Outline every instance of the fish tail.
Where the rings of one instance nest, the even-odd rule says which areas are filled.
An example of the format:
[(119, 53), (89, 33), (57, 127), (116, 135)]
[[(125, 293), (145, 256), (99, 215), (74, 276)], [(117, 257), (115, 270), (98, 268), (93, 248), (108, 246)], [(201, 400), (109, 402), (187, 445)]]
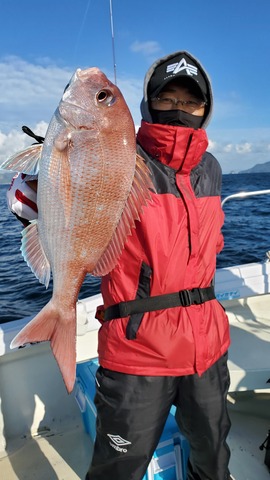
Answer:
[(68, 393), (71, 392), (74, 386), (76, 375), (76, 308), (64, 312), (54, 307), (52, 300), (15, 336), (11, 343), (11, 348), (19, 347), (31, 343), (46, 341), (50, 341), (52, 351), (60, 369)]

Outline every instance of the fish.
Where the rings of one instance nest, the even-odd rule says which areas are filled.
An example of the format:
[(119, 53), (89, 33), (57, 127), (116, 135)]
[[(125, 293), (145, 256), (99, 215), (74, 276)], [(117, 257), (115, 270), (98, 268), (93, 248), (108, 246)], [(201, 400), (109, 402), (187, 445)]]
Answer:
[(11, 349), (30, 343), (48, 341), (61, 372), (68, 394), (73, 390), (76, 377), (76, 304), (79, 292), (86, 274), (101, 276), (108, 274), (116, 265), (127, 239), (139, 220), (144, 208), (151, 200), (152, 181), (150, 172), (142, 158), (136, 154), (136, 137), (133, 119), (121, 91), (96, 66), (85, 69), (77, 69), (66, 88), (49, 124), (43, 144), (33, 145), (13, 155), (2, 164), (1, 168), (38, 176), (37, 204), (39, 217), (22, 231), (22, 255), (36, 277), (47, 288), (52, 277), (53, 281), (52, 297), (39, 313), (18, 333), (11, 343)]

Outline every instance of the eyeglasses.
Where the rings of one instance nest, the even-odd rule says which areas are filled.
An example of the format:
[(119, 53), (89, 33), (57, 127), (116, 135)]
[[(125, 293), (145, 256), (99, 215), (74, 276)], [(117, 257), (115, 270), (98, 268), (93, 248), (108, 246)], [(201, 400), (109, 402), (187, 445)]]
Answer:
[(192, 113), (193, 112), (203, 107), (207, 104), (207, 102), (199, 100), (199, 98), (197, 101), (193, 100), (184, 101), (173, 97), (155, 97), (150, 100), (160, 103), (160, 106), (168, 108), (177, 107), (178, 104), (180, 104), (188, 111)]

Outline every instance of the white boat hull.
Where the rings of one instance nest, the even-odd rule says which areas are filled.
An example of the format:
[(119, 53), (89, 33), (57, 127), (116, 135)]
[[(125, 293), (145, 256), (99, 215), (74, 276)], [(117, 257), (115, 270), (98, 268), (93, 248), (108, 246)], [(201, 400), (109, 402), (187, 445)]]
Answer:
[[(84, 432), (81, 415), (73, 394), (67, 394), (62, 378), (48, 343), (35, 344), (16, 350), (10, 350), (9, 343), (15, 335), (30, 318), (0, 325), (0, 471), (5, 480), (59, 479), (74, 480), (83, 478), (90, 460), (92, 446), (88, 436)], [(270, 292), (270, 263), (246, 265), (218, 270), (216, 278), (216, 292), (218, 298), (226, 308), (230, 321), (232, 342), (229, 352), (229, 366), (231, 377), (231, 384), (228, 402), (232, 423), (229, 439), (232, 454), (231, 459), (231, 471), (237, 480), (269, 480), (269, 473), (264, 463), (264, 452), (258, 449), (270, 427)], [(99, 324), (94, 317), (96, 306), (101, 304), (100, 294), (79, 302), (78, 307), (77, 344), (77, 362), (97, 357), (97, 335)]]

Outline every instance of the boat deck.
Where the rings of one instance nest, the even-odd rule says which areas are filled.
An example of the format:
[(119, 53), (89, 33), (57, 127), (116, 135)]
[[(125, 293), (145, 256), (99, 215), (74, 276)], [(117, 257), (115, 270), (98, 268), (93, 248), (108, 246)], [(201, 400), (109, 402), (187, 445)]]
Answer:
[(223, 302), (229, 319), (230, 324), (231, 344), (229, 351), (229, 365), (231, 380), (230, 390), (235, 391), (256, 390), (270, 388), (270, 312), (269, 308), (270, 302), (270, 294)]
[[(20, 322), (15, 322), (2, 331), (0, 367), (0, 480), (83, 480), (90, 461), (93, 446), (88, 435), (84, 431), (82, 417), (73, 395), (68, 396), (64, 387), (61, 375), (47, 343), (36, 344), (16, 351), (10, 351), (9, 344), (15, 333), (14, 329), (21, 328)], [(270, 330), (270, 298), (268, 280), (270, 276), (270, 263), (257, 266), (246, 266), (251, 274), (243, 275), (242, 269), (237, 277), (244, 292), (232, 284), (232, 269), (224, 272), (228, 278), (228, 288), (224, 282), (220, 288), (219, 299), (225, 306), (230, 322), (232, 342), (229, 352), (229, 366), (231, 377), (231, 384), (228, 400), (228, 404), (232, 425), (228, 440), (231, 451), (230, 470), (236, 480), (269, 480), (269, 472), (264, 462), (265, 452), (259, 448), (265, 439), (270, 428), (270, 364), (269, 360)], [(101, 300), (97, 297), (82, 305), (79, 319), (78, 358), (79, 362), (96, 357), (97, 332), (93, 314), (96, 305)], [(262, 290), (255, 293), (255, 288)], [(263, 271), (257, 276), (258, 270)]]
[(79, 480), (84, 478), (89, 465), (92, 452), (92, 444), (89, 437), (84, 431), (80, 417), (78, 417), (78, 421), (65, 427), (62, 431), (55, 433), (49, 432), (45, 432), (35, 436), (21, 439), (11, 443), (7, 450), (7, 456), (0, 459), (0, 480)]
[[(7, 447), (7, 456), (0, 458), (0, 480), (83, 480), (88, 467), (92, 450), (92, 445), (89, 436), (85, 433), (80, 415), (70, 424), (66, 424), (64, 429), (56, 433), (44, 432), (36, 436), (17, 440)], [(231, 461), (230, 465), (231, 471), (237, 480), (269, 480), (269, 472), (264, 463), (265, 452), (259, 449), (267, 434), (270, 423), (270, 393), (239, 392), (229, 395), (228, 403), (232, 425), (228, 440), (231, 450)]]

